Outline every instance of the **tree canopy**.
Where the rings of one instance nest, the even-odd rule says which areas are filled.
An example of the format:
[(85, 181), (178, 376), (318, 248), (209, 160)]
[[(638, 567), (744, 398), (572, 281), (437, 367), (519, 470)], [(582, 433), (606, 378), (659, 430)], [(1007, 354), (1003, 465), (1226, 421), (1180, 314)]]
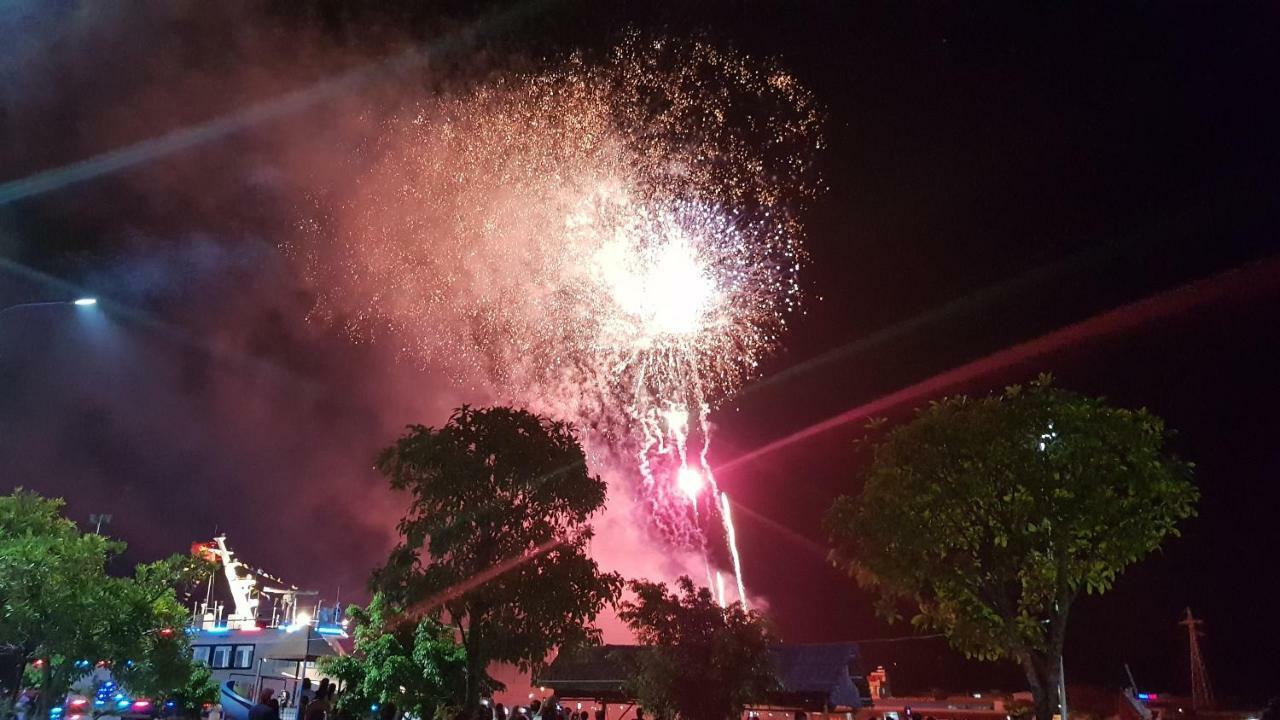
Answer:
[(736, 603), (721, 608), (707, 588), (697, 588), (687, 575), (677, 579), (677, 593), (669, 592), (665, 583), (634, 581), (629, 584), (636, 598), (621, 602), (619, 616), (630, 627), (643, 648), (634, 657), (630, 690), (641, 705), (663, 717), (679, 717), (689, 720), (726, 720), (740, 717), (745, 704), (759, 700), (777, 685), (767, 651), (770, 635), (762, 616)]
[(1144, 410), (1127, 410), (1057, 388), (1044, 376), (1028, 387), (1014, 386), (985, 398), (951, 397), (922, 408), (913, 420), (892, 430), (876, 445), (860, 497), (839, 497), (825, 518), (835, 561), (879, 594), (879, 609), (891, 619), (905, 602), (915, 607), (914, 626), (944, 632), (954, 648), (974, 658), (1015, 660), (1022, 665), (1043, 720), (1052, 713), (1070, 603), (1082, 592), (1099, 593), (1109, 590), (1119, 573), (1156, 549), (1166, 537), (1178, 535), (1178, 523), (1193, 515), (1198, 493), (1191, 481), (1191, 466), (1166, 450), (1169, 434), (1160, 418)]
[(339, 679), (347, 690), (339, 698), (339, 709), (361, 717), (374, 705), (393, 705), (397, 711), (428, 720), (448, 713), (442, 712), (462, 705), (466, 682), (466, 653), (456, 640), (453, 629), (430, 617), (415, 620), (389, 605), (383, 595), (375, 595), (366, 609), (352, 605), (346, 616), (353, 621), (354, 654), (320, 659), (321, 670)]
[[(137, 567), (134, 577), (112, 577), (105, 572), (108, 559), (124, 550), (124, 545), (95, 534), (81, 534), (75, 524), (61, 516), (62, 502), (19, 489), (0, 499), (0, 645), (9, 659), (21, 668), (38, 661), (39, 695), (33, 716), (41, 718), (96, 661), (110, 664), (114, 676), (133, 691), (160, 697), (184, 687), (192, 697), (201, 695), (191, 682), (196, 670), (184, 631), (187, 613), (176, 597), (175, 588), (193, 562), (181, 557)], [(19, 690), (17, 677), (8, 689), (12, 698)]]
[(477, 409), (463, 406), (440, 429), (416, 425), (381, 454), (376, 465), (395, 488), (411, 493), (410, 507), (398, 526), (402, 537), (385, 567), (375, 573), (374, 586), (396, 604), (449, 621), (460, 634), (468, 662), (466, 705), (477, 704), (489, 662), (509, 662), (526, 671), (540, 666), (554, 647), (597, 640), (600, 632), (592, 624), (601, 607), (615, 599), (622, 583), (617, 575), (602, 572), (586, 552), (593, 532), (588, 520), (604, 507), (606, 484), (587, 470), (585, 455), (569, 425), (524, 410), (501, 407)]

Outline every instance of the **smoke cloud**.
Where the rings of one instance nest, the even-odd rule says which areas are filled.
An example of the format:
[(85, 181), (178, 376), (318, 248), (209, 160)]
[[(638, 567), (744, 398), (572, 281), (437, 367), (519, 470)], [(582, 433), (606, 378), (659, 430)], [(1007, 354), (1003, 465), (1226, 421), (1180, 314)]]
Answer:
[[(605, 567), (636, 578), (704, 577), (704, 559), (688, 545), (674, 548), (653, 522), (653, 503), (634, 464), (636, 437), (627, 437), (610, 390), (564, 392), (582, 376), (582, 364), (549, 373), (547, 345), (581, 338), (527, 332), (532, 319), (555, 331), (515, 277), (547, 280), (563, 270), (521, 238), (549, 235), (546, 196), (521, 191), (604, 186), (641, 175), (669, 204), (699, 197), (773, 211), (776, 234), (746, 223), (781, 299), (793, 290), (795, 222), (775, 196), (778, 184), (813, 189), (803, 162), (772, 176), (742, 156), (746, 144), (731, 137), (725, 97), (673, 109), (662, 119), (669, 131), (697, 116), (709, 140), (697, 146), (711, 174), (700, 176), (693, 163), (670, 160), (678, 143), (626, 150), (605, 130), (618, 125), (606, 102), (583, 69), (542, 77), (520, 90), (544, 106), (512, 105), (506, 65), (477, 50), (466, 64), (380, 65), (422, 47), (390, 32), (367, 44), (346, 43), (266, 6), (189, 1), (150, 5), (24, 2), (1, 20), (0, 34), (20, 40), (0, 48), (1, 183), (195, 126), (365, 67), (386, 69), (317, 103), (106, 175), (0, 207), (0, 250), (9, 260), (0, 276), (0, 304), (63, 297), (69, 290), (53, 274), (104, 297), (100, 311), (20, 310), (0, 318), (0, 481), (67, 498), (73, 517), (111, 513), (109, 532), (130, 541), (133, 560), (154, 557), (223, 531), (246, 560), (330, 597), (359, 598), (369, 573), (394, 543), (401, 502), (371, 469), (373, 457), (408, 423), (440, 424), (460, 403), (518, 402), (577, 422), (610, 489), (609, 509), (598, 519), (591, 553)], [(708, 347), (707, 358), (759, 357), (779, 329), (766, 298), (751, 296), (729, 308), (746, 313), (751, 342)], [(560, 145), (494, 144), (493, 133), (525, 133), (579, 101), (589, 110), (579, 127), (555, 128)], [(414, 184), (435, 157), (437, 180), (464, 169), (486, 175), (451, 179), (452, 206), (407, 212), (411, 202), (428, 203)], [(802, 107), (789, 129), (765, 113), (750, 130), (778, 137), (773, 150), (784, 165), (794, 161), (780, 145), (810, 136), (817, 115)], [(805, 98), (784, 74), (734, 69), (761, 91), (793, 104)], [(404, 262), (451, 262), (423, 276), (403, 275)], [(732, 386), (745, 367), (724, 366), (711, 384)], [(612, 617), (602, 619), (608, 641), (626, 640), (626, 629)], [(406, 236), (422, 239), (419, 255), (394, 255)], [(387, 163), (394, 152), (420, 163), (410, 173)], [(677, 95), (686, 99), (699, 78), (687, 75)], [(502, 164), (514, 147), (523, 167)], [(547, 283), (561, 301), (565, 283)], [(703, 56), (730, 68), (731, 57)]]

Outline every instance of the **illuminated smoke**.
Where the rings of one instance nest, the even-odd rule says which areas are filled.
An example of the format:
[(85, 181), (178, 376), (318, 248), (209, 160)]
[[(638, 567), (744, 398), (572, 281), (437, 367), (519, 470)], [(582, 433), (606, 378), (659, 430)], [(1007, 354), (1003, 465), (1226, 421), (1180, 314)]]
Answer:
[[(729, 544), (736, 542), (725, 499), (707, 465), (711, 410), (740, 387), (774, 346), (801, 297), (797, 276), (803, 260), (797, 210), (819, 187), (812, 168), (820, 118), (808, 93), (783, 71), (701, 43), (632, 39), (595, 64), (574, 57), (553, 70), (500, 77), (465, 92), (416, 103), (385, 122), (353, 161), (353, 182), (315, 195), (315, 214), (304, 223), (304, 241), (288, 248), (303, 265), (318, 292), (315, 318), (342, 323), (356, 340), (393, 337), (407, 356), (448, 371), (458, 382), (575, 422), (597, 469), (634, 479), (664, 537), (678, 546), (707, 552), (709, 521), (719, 514)], [(728, 549), (744, 602), (737, 547)]]

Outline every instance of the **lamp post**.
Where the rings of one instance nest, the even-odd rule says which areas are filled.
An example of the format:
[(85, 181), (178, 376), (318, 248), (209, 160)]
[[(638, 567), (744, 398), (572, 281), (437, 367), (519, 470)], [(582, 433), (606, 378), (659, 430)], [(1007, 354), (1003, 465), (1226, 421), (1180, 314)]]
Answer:
[(101, 535), (101, 531), (103, 524), (110, 524), (112, 520), (112, 515), (108, 514), (91, 514), (89, 517), (89, 522), (95, 524), (95, 534)]

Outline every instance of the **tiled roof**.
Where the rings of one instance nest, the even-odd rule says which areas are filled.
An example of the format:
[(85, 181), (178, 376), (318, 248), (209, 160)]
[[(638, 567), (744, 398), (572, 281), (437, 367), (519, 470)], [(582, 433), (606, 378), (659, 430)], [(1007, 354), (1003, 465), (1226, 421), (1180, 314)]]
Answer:
[[(859, 660), (857, 643), (829, 643), (825, 644), (782, 644), (769, 647), (771, 662), (780, 687), (773, 697), (760, 699), (760, 703), (804, 700), (806, 704), (826, 705), (832, 707), (858, 707), (861, 699), (850, 678), (849, 670), (851, 666), (857, 667)], [(639, 645), (604, 645), (585, 649), (573, 655), (558, 657), (537, 679), (536, 684), (555, 688), (558, 693), (581, 693), (588, 696), (621, 693), (627, 678), (628, 658), (643, 649)]]

